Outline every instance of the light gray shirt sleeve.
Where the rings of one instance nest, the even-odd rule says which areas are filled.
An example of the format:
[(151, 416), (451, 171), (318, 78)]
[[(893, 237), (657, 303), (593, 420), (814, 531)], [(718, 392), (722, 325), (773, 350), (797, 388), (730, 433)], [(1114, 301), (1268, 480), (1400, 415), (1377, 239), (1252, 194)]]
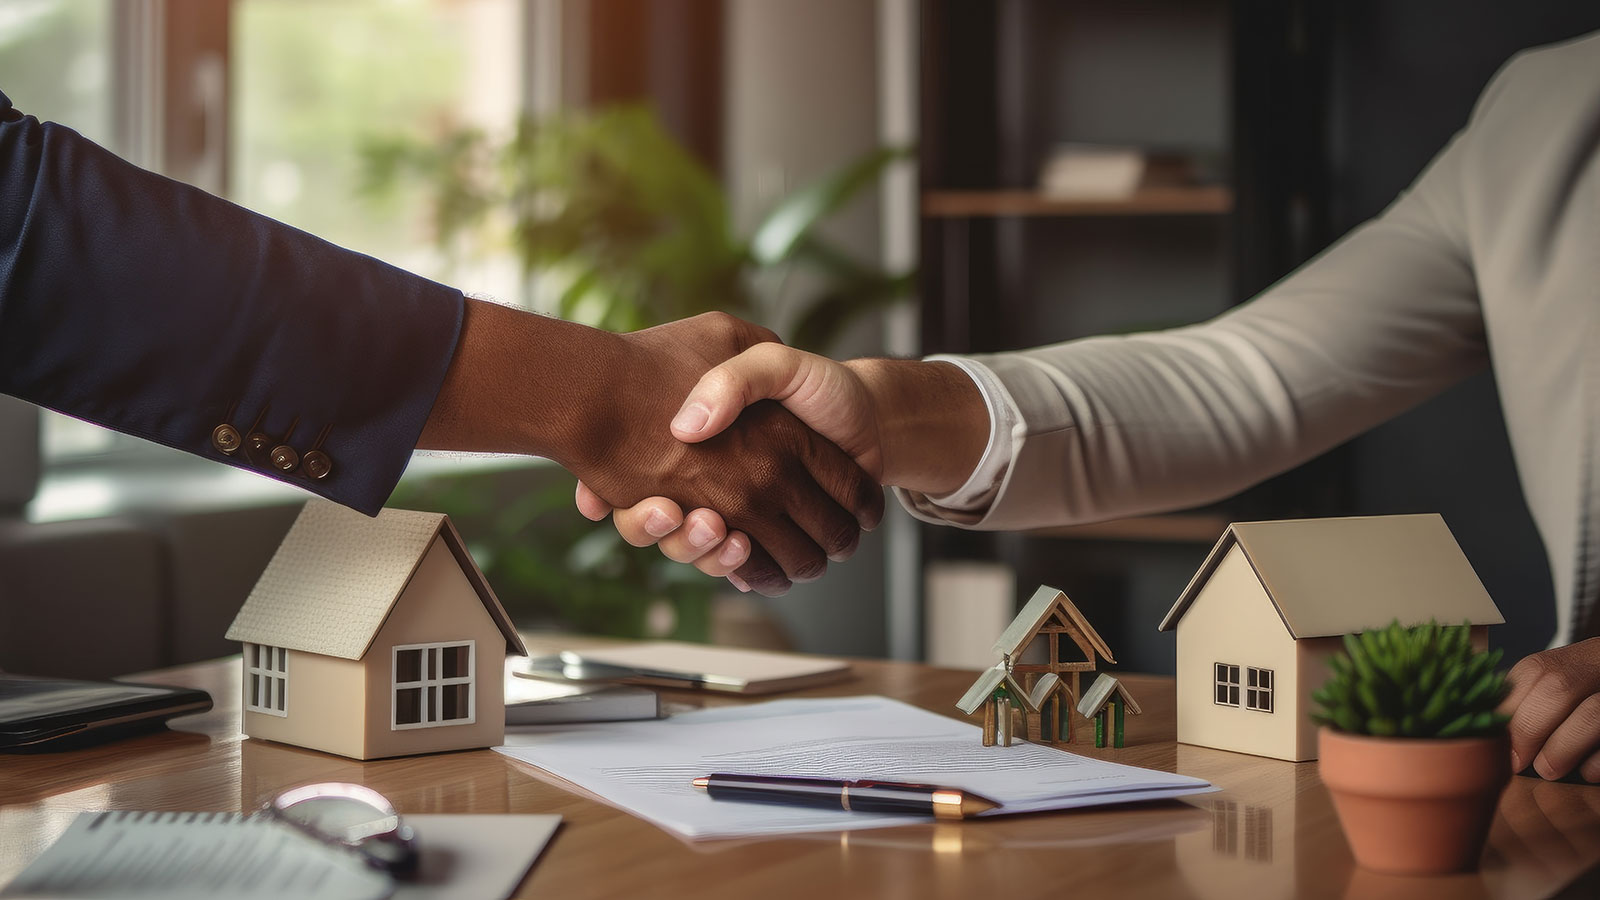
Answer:
[(983, 390), (987, 375), (999, 388), (984, 391), (991, 412), (1009, 406), (1018, 412), (1007, 443), (992, 423), (989, 452), (968, 486), (944, 499), (901, 490), (900, 499), (920, 519), (985, 529), (1015, 529), (1071, 524), (1180, 508), (1215, 501), (1323, 452), (1485, 368), (1488, 359), (1483, 320), (1464, 232), (1460, 177), (1469, 130), (1452, 141), (1393, 205), (1257, 298), (1205, 324), (1143, 335), (1091, 338), (1025, 351), (975, 356), (961, 363)]

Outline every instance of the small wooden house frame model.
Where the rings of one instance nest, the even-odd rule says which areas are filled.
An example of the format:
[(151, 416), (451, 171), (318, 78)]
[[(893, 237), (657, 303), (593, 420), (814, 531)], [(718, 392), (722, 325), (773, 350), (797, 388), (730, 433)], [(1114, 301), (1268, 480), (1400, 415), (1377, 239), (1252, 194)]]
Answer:
[(1014, 676), (1008, 663), (1002, 662), (985, 670), (957, 703), (958, 708), (970, 716), (982, 705), (984, 712), (982, 735), (982, 746), (1011, 746), (1014, 735), (1013, 714), (1019, 710), (1038, 712), (1027, 690)]
[(1486, 626), (1505, 621), (1439, 515), (1426, 514), (1237, 523), (1230, 525), (1160, 625), (1160, 631), (1177, 630), (1177, 739), (1181, 742), (1296, 761), (1317, 757), (1316, 726), (1310, 721), (1311, 695), (1328, 677), (1327, 659), (1341, 650), (1342, 635), (1384, 627), (1397, 618), (1404, 625), (1470, 623), (1472, 644), (1486, 647)]
[(507, 652), (526, 655), (522, 641), (449, 519), (440, 514), (384, 509), (375, 519), (322, 500), (307, 503), (229, 628), (227, 638), (243, 642), (243, 732), (251, 736), (362, 759), (494, 746), (504, 740), (504, 667)]
[[(1068, 743), (1072, 740), (1073, 710), (1078, 695), (1078, 673), (1095, 671), (1098, 659), (1115, 664), (1115, 660), (1104, 641), (1062, 591), (1044, 585), (1037, 590), (992, 647), (999, 661), (994, 668), (985, 671), (957, 704), (967, 715), (975, 712), (981, 699), (994, 685), (985, 690), (979, 690), (998, 668), (1015, 678), (1026, 715), (1025, 726), (1027, 739), (1045, 743)], [(1034, 639), (1042, 635), (1048, 640), (1045, 662), (1018, 663)], [(1063, 659), (1063, 637), (1083, 655), (1081, 660)]]
[(1112, 675), (1102, 673), (1091, 686), (1078, 706), (1078, 713), (1095, 721), (1095, 747), (1104, 748), (1109, 744), (1117, 749), (1124, 746), (1124, 725), (1125, 711), (1137, 715), (1142, 714), (1142, 710), (1122, 683)]

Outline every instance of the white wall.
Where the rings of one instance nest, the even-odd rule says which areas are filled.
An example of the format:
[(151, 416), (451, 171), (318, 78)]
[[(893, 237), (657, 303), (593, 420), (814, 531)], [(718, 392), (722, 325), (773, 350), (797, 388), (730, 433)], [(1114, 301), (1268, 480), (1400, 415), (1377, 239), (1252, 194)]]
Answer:
[[(746, 235), (778, 198), (879, 145), (877, 32), (878, 6), (863, 0), (739, 0), (726, 4), (725, 115), (725, 169), (737, 227)], [(881, 655), (886, 651), (882, 531), (865, 536), (854, 559), (832, 566), (822, 582), (796, 586), (788, 595), (765, 604), (787, 628), (798, 649), (831, 654)], [(881, 250), (879, 206), (876, 194), (870, 194), (830, 223), (824, 232), (833, 242), (866, 259), (877, 261)], [(881, 328), (867, 327), (833, 350), (836, 356), (857, 356), (881, 351)], [(810, 285), (802, 278), (789, 278), (784, 290), (789, 298), (804, 298)], [(780, 326), (791, 320), (793, 305), (781, 304), (777, 321)]]

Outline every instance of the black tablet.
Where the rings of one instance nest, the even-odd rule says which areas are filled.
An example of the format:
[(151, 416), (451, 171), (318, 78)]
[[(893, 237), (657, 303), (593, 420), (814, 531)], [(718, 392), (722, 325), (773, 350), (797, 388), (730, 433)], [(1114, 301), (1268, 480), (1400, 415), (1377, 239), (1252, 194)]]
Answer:
[(33, 677), (0, 673), (0, 752), (36, 752), (73, 748), (158, 727), (172, 717), (206, 711), (212, 707), (211, 695), (197, 689), (119, 682), (96, 682)]

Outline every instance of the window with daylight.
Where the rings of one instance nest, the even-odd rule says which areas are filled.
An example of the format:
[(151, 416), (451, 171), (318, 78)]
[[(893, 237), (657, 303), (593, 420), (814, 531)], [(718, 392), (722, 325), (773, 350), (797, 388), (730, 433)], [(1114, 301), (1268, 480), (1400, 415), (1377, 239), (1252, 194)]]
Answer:
[(1215, 663), (1215, 704), (1236, 707), (1240, 706), (1240, 666), (1220, 663)]
[(475, 719), (474, 641), (464, 642), (402, 645), (393, 647), (392, 728), (402, 729), (474, 723)]
[(1249, 667), (1246, 674), (1245, 708), (1269, 713), (1273, 711), (1273, 670)]
[(246, 710), (279, 716), (287, 716), (287, 656), (285, 648), (253, 644), (246, 644)]

